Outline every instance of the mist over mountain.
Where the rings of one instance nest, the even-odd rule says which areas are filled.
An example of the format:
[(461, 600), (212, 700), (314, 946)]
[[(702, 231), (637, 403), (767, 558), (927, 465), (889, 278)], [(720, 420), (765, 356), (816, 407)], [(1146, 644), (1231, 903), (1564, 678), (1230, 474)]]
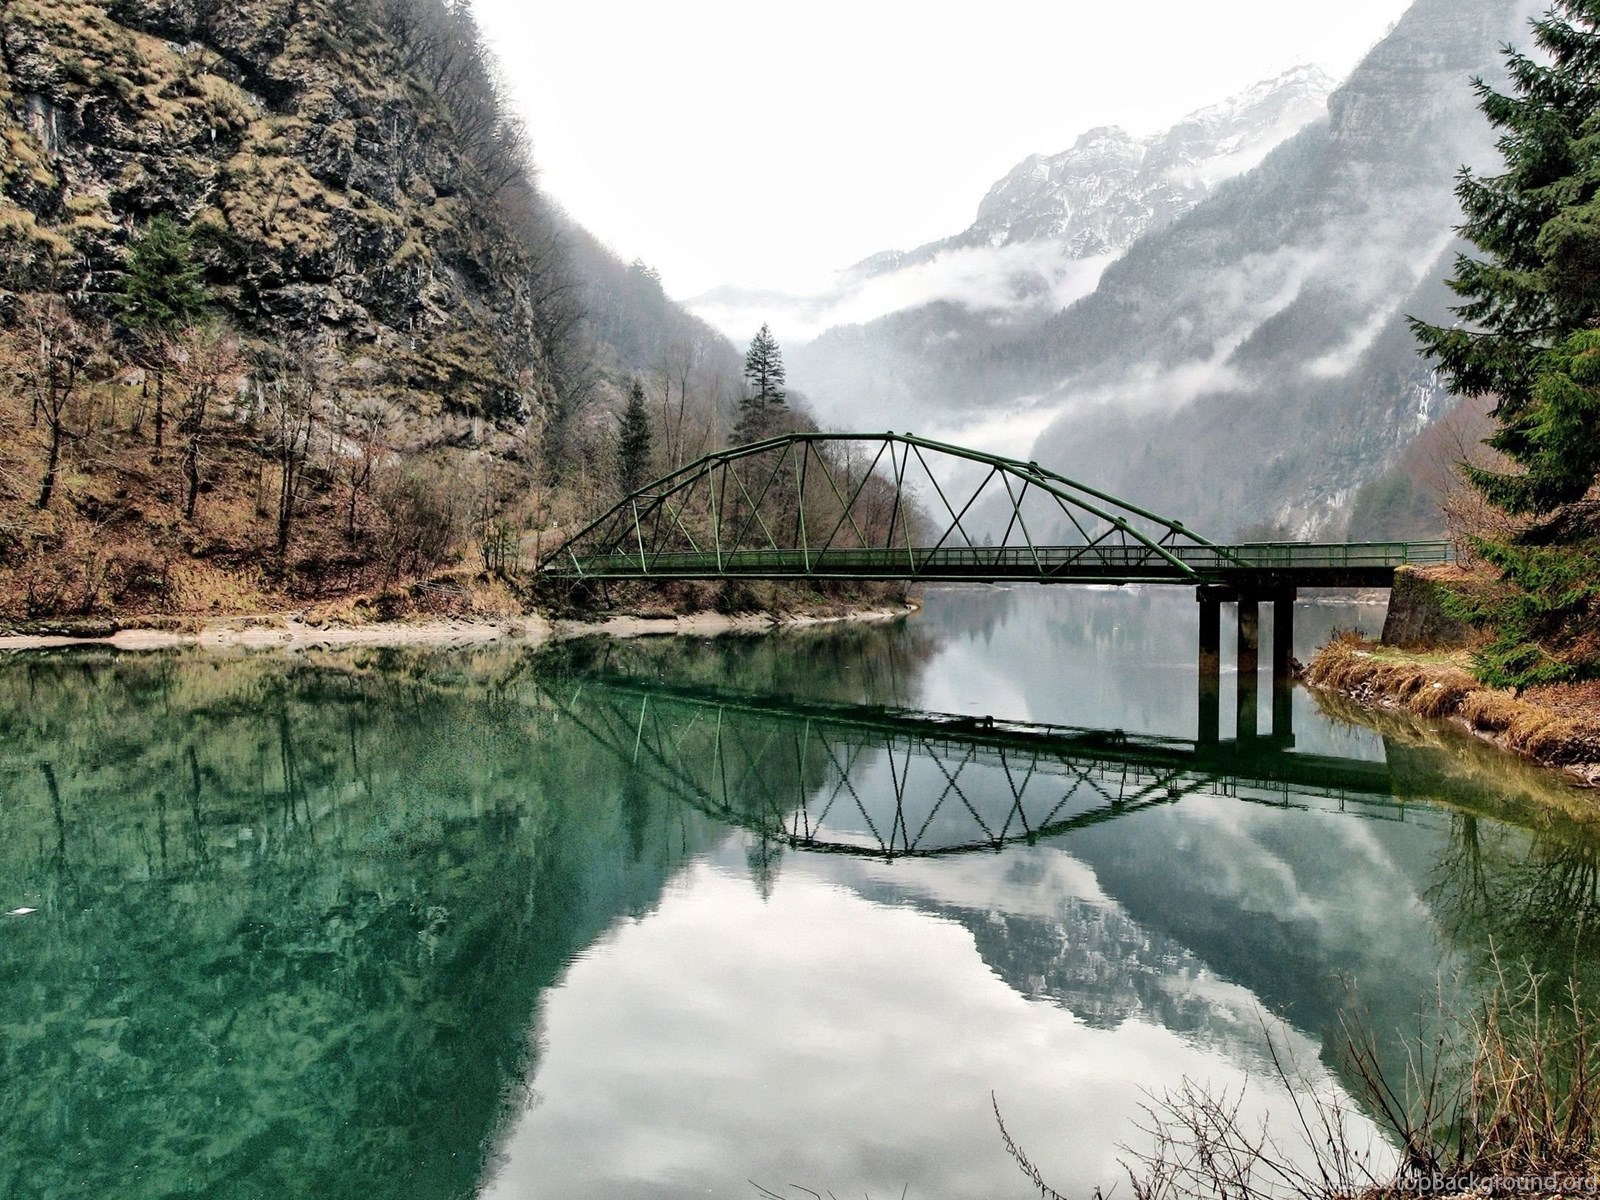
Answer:
[(870, 404), (888, 426), (937, 433), (1032, 457), (1223, 537), (1248, 524), (1295, 536), (1341, 532), (1357, 490), (1445, 407), (1443, 393), (1413, 346), (1404, 317), (1444, 318), (1450, 296), (1441, 283), (1454, 252), (1455, 176), (1462, 164), (1492, 165), (1493, 142), (1469, 84), (1474, 75), (1499, 78), (1501, 45), (1526, 39), (1526, 0), (1419, 0), (1328, 101), (1328, 113), (1169, 223), (1146, 231), (1100, 277), (1093, 293), (1045, 318), (965, 300), (910, 308), (861, 326), (832, 330), (793, 356), (793, 377), (810, 391), (824, 417)]
[(1190, 114), (1166, 132), (1138, 137), (1118, 127), (1097, 127), (1081, 134), (1071, 148), (1053, 155), (1031, 154), (991, 187), (966, 231), (908, 250), (877, 253), (840, 273), (831, 289), (814, 296), (734, 287), (717, 288), (687, 302), (696, 313), (734, 337), (770, 318), (792, 343), (835, 325), (865, 321), (893, 312), (941, 301), (963, 302), (978, 309), (1038, 314), (1053, 312), (1092, 291), (1106, 265), (1141, 235), (1169, 224), (1226, 179), (1255, 165), (1274, 147), (1322, 113), (1335, 82), (1314, 66), (1303, 66), (1257, 84), (1238, 96)]
[(1240, 95), (1190, 114), (1164, 133), (1140, 138), (1117, 127), (1099, 127), (1082, 134), (1070, 149), (1052, 156), (1030, 155), (993, 186), (980, 204), (976, 220), (965, 232), (896, 257), (878, 256), (862, 265), (876, 273), (933, 259), (943, 252), (980, 246), (995, 247), (1045, 240), (1058, 242), (1073, 259), (1122, 252), (1139, 237), (1168, 224), (1206, 196), (1215, 185), (1258, 164), (1272, 148), (1320, 116), (1337, 83), (1315, 66), (1303, 66), (1257, 84)]

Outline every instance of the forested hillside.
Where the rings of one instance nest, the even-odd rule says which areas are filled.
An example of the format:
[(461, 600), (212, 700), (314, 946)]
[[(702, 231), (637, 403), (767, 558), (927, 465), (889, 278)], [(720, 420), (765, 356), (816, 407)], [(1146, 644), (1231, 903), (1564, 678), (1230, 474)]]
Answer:
[(495, 69), (466, 5), (439, 0), (0, 0), (0, 537), (0, 616), (245, 611), (398, 584), (461, 562), (495, 573), (517, 566), (616, 491), (616, 412), (638, 375), (651, 402), (653, 466), (720, 440), (738, 400), (738, 352), (667, 299), (645, 265), (623, 266), (535, 188), (525, 133), (498, 92)]

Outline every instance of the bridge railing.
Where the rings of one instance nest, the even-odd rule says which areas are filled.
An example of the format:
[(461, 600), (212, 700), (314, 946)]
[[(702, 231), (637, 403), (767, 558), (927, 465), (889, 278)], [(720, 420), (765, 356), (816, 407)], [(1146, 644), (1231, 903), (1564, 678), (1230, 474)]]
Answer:
[(790, 550), (745, 550), (718, 552), (611, 553), (553, 562), (549, 566), (564, 574), (601, 577), (680, 577), (696, 575), (761, 576), (864, 576), (910, 578), (925, 576), (998, 574), (1013, 577), (1082, 577), (1183, 579), (1185, 567), (1200, 575), (1227, 575), (1245, 571), (1281, 571), (1386, 569), (1404, 565), (1436, 565), (1452, 561), (1448, 542), (1289, 543), (1274, 542), (1219, 546), (1165, 546), (1159, 551), (1143, 545), (985, 546), (926, 548)]
[[(1220, 547), (1179, 547), (1174, 552), (1177, 557), (1193, 566), (1226, 566), (1230, 564), (1260, 569), (1427, 566), (1448, 564), (1454, 558), (1452, 544), (1447, 541), (1380, 541), (1349, 543), (1264, 542), (1238, 544)], [(1227, 557), (1220, 561), (1218, 552)]]

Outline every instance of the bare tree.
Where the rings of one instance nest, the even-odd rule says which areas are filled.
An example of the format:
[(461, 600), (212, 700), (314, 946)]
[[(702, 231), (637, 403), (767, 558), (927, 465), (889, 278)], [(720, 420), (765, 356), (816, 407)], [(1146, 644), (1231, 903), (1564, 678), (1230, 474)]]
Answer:
[[(698, 336), (677, 339), (666, 348), (657, 365), (656, 372), (662, 391), (661, 403), (665, 466), (670, 470), (682, 465), (688, 459), (684, 456), (685, 426), (689, 404), (690, 386), (706, 357), (705, 341)], [(673, 406), (672, 395), (674, 384), (677, 388), (677, 403)]]
[(325, 366), (314, 347), (304, 344), (294, 349), (284, 368), (265, 381), (263, 447), (279, 470), (275, 518), (275, 554), (281, 566), (286, 560), (309, 459), (313, 436), (323, 399)]
[(356, 540), (356, 521), (359, 501), (370, 486), (376, 466), (387, 453), (395, 422), (393, 408), (380, 398), (368, 395), (342, 396), (335, 397), (334, 435), (336, 455), (340, 458), (339, 470), (345, 489), (345, 539), (352, 545)]
[(1448, 533), (1456, 549), (1459, 563), (1470, 566), (1475, 559), (1474, 539), (1505, 540), (1520, 531), (1524, 524), (1493, 505), (1467, 479), (1464, 467), (1504, 472), (1509, 462), (1483, 441), (1495, 428), (1489, 412), (1495, 401), (1490, 397), (1462, 400), (1452, 411), (1430, 425), (1419, 435), (1407, 457), (1416, 464), (1417, 477), (1434, 496)]
[(473, 500), (471, 518), (485, 572), (502, 574), (517, 569), (520, 555), (518, 533), (512, 512), (512, 502), (516, 493), (515, 472), (508, 464), (485, 454), (480, 462), (479, 479)]
[(45, 464), (35, 508), (47, 509), (55, 492), (63, 445), (77, 435), (68, 429), (69, 418), (78, 390), (100, 346), (105, 345), (106, 332), (75, 317), (59, 295), (37, 294), (24, 299), (17, 337), (22, 342), (16, 357), (18, 385), (30, 400), (30, 425), (36, 429), (43, 425)]
[(194, 520), (199, 490), (202, 444), (208, 432), (207, 421), (215, 402), (231, 389), (236, 392), (245, 363), (236, 338), (220, 325), (193, 326), (180, 332), (174, 340), (172, 355), (175, 379), (182, 394), (177, 429), (182, 439), (181, 460), (186, 483), (184, 513), (185, 520)]

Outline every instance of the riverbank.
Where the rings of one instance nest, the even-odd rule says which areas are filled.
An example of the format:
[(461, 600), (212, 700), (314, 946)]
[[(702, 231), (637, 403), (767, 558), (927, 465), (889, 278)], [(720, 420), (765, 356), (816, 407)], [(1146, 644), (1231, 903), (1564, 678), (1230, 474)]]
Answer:
[(1470, 672), (1470, 651), (1463, 649), (1420, 651), (1341, 637), (1320, 650), (1304, 673), (1304, 681), (1311, 687), (1346, 697), (1364, 708), (1402, 711), (1428, 719), (1449, 721), (1500, 748), (1564, 772), (1587, 786), (1600, 786), (1600, 684), (1552, 685), (1518, 693), (1482, 686)]
[(1501, 586), (1495, 578), (1451, 566), (1397, 571), (1381, 638), (1374, 642), (1347, 635), (1334, 638), (1316, 654), (1302, 677), (1307, 686), (1347, 698), (1365, 709), (1406, 712), (1425, 719), (1449, 721), (1504, 750), (1561, 771), (1587, 786), (1600, 786), (1600, 684), (1554, 684), (1517, 691), (1486, 686), (1473, 675), (1473, 652), (1488, 636), (1459, 619), (1449, 597), (1489, 597)]
[(321, 649), (347, 646), (443, 648), (513, 640), (532, 646), (593, 635), (622, 638), (670, 635), (711, 636), (735, 632), (752, 633), (835, 622), (892, 620), (917, 612), (921, 603), (910, 601), (856, 608), (831, 603), (785, 611), (733, 614), (706, 612), (671, 616), (633, 613), (617, 614), (591, 620), (551, 619), (539, 614), (433, 617), (355, 622), (303, 612), (178, 622), (130, 623), (126, 628), (107, 623), (73, 632), (0, 633), (0, 653), (96, 645), (134, 651), (197, 647), (212, 649)]

